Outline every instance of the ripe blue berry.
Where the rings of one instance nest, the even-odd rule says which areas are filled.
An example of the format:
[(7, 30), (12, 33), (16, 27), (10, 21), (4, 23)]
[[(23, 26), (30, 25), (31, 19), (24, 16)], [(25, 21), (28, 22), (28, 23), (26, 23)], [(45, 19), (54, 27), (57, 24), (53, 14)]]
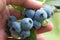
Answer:
[(16, 17), (14, 16), (9, 16), (8, 21), (8, 26), (11, 27), (12, 23), (13, 22), (17, 21)]
[(13, 22), (12, 24), (12, 28), (15, 29), (16, 32), (20, 33), (21, 31), (21, 24), (18, 22)]
[(35, 13), (35, 11), (31, 9), (26, 9), (24, 13), (25, 13), (25, 15), (29, 18), (33, 18), (33, 17)]
[(13, 22), (12, 25), (12, 27), (10, 27), (10, 31), (12, 36), (15, 38), (16, 38), (20, 37), (21, 27), (20, 23), (16, 22)]
[(22, 18), (21, 25), (23, 30), (30, 30), (33, 26), (33, 20), (30, 18), (24, 18), (23, 20)]
[(12, 22), (17, 21), (16, 17), (14, 16), (9, 16), (8, 21)]
[(35, 26), (32, 26), (36, 29), (39, 29), (41, 27), (41, 23), (35, 20), (34, 19), (33, 24)]
[(53, 8), (52, 10), (51, 6), (47, 5), (42, 8), (47, 12), (47, 18), (50, 18), (53, 14)]
[(30, 31), (22, 31), (20, 35), (20, 37), (24, 39), (30, 36)]
[(11, 27), (10, 30), (12, 37), (16, 38), (20, 37), (20, 33), (17, 33), (14, 28)]
[(47, 19), (47, 13), (42, 9), (38, 9), (36, 12), (35, 17), (34, 15), (34, 20), (36, 20), (40, 22), (41, 22), (46, 19)]

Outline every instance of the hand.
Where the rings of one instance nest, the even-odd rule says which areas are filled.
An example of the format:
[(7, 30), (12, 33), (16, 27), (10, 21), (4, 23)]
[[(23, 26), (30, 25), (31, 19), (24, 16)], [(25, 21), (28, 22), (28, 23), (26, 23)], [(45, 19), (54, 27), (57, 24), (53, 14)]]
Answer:
[[(15, 0), (0, 0), (0, 40), (17, 40), (15, 39), (8, 39), (8, 36), (5, 31), (6, 27), (6, 22), (9, 16), (11, 15), (16, 16), (17, 19), (21, 18), (21, 14), (22, 15), (20, 11), (16, 10), (13, 8), (6, 7), (6, 5), (10, 5), (8, 4), (15, 5), (22, 6), (26, 8), (30, 8), (37, 9), (42, 7), (42, 3), (34, 0), (17, 0), (19, 1)], [(37, 35), (37, 40), (39, 40), (38, 35), (40, 34), (40, 37), (39, 35), (40, 39), (41, 40), (46, 40), (44, 38), (42, 34), (41, 36), (41, 33), (48, 32), (46, 31), (51, 31), (53, 28), (51, 24), (50, 26), (48, 26), (44, 28), (40, 28), (39, 31), (39, 33), (36, 29)], [(41, 38), (42, 36), (43, 38)]]

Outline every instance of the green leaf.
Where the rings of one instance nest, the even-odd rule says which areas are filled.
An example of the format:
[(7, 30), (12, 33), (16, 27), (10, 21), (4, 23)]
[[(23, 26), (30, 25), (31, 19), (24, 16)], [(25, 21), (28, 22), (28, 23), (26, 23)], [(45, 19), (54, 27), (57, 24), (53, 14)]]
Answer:
[(24, 7), (20, 6), (11, 5), (14, 7), (12, 8), (14, 8), (21, 11), (21, 12), (24, 11)]
[(25, 8), (21, 6), (17, 6), (13, 5), (11, 6), (17, 10), (21, 11), (23, 16), (20, 17), (22, 18), (26, 17), (24, 16), (23, 13), (25, 9)]
[(37, 40), (36, 34), (34, 30), (30, 30), (30, 34), (31, 33), (30, 35), (31, 36), (23, 40)]

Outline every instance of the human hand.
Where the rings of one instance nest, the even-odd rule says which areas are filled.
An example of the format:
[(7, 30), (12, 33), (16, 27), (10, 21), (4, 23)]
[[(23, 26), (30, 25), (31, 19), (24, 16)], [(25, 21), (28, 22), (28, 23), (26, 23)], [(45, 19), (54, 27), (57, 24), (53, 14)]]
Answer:
[[(22, 6), (26, 8), (33, 8), (33, 9), (38, 9), (42, 7), (42, 3), (34, 0), (23, 0), (21, 1), (21, 0), (19, 0), (17, 1), (17, 0), (0, 0), (0, 40), (16, 40), (16, 39), (8, 39), (8, 35), (6, 34), (5, 29), (6, 29), (6, 22), (8, 18), (10, 15), (16, 16), (17, 19), (21, 18), (21, 16), (22, 15), (20, 11), (16, 10), (13, 8), (6, 7), (6, 5), (12, 4), (11, 5), (18, 5), (18, 6)], [(44, 38), (41, 38), (42, 37), (42, 35), (38, 36), (39, 33), (41, 34), (41, 33), (43, 33), (43, 32), (51, 31), (53, 28), (52, 25), (48, 26), (44, 28), (40, 28), (38, 33), (38, 30), (36, 32), (37, 32), (37, 39), (39, 37), (41, 38), (41, 40), (43, 39), (43, 40), (46, 40)], [(37, 40), (38, 40), (38, 39)]]

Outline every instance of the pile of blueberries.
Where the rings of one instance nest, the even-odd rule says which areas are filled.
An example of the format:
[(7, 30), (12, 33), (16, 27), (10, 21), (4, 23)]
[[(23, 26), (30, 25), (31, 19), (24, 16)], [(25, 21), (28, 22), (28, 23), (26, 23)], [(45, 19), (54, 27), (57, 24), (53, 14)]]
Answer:
[(42, 22), (47, 19), (51, 17), (52, 15), (53, 17), (53, 9), (48, 5), (46, 6), (44, 6), (40, 9), (35, 10), (31, 9), (28, 9), (24, 10), (23, 15), (26, 17), (24, 18), (19, 22), (17, 20), (15, 16), (10, 16), (8, 19), (8, 27), (10, 27), (10, 29), (9, 29), (11, 33), (11, 35), (15, 38), (16, 38), (20, 37), (24, 39), (30, 36), (30, 31), (32, 28), (37, 29), (38, 29), (42, 26)]

